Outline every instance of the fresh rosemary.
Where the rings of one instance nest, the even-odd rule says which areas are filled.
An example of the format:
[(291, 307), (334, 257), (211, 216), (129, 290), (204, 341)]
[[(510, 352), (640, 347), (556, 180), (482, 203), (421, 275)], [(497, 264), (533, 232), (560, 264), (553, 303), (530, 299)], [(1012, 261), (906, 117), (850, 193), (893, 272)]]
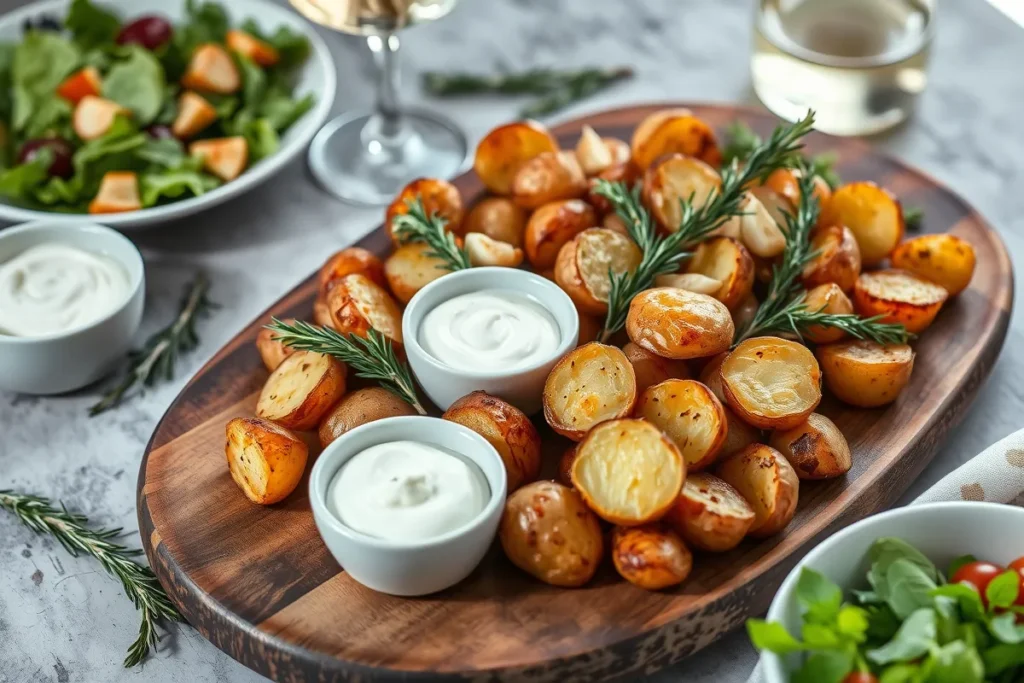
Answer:
[(421, 199), (417, 197), (406, 201), (407, 213), (396, 215), (392, 220), (392, 227), (395, 235), (401, 243), (425, 243), (429, 248), (427, 255), (441, 260), (445, 263), (437, 267), (452, 271), (471, 268), (468, 252), (456, 242), (455, 235), (446, 230), (447, 219), (437, 214), (427, 214)]
[(273, 338), (288, 346), (300, 350), (312, 351), (334, 356), (352, 368), (357, 376), (379, 381), (381, 385), (408, 403), (422, 415), (427, 414), (417, 396), (414, 382), (408, 366), (397, 358), (390, 340), (376, 330), (370, 329), (366, 338), (354, 335), (344, 335), (330, 328), (316, 326), (298, 320), (292, 325), (272, 317), (272, 322), (265, 327), (278, 334)]
[[(734, 160), (741, 162), (745, 161), (762, 142), (760, 137), (746, 124), (741, 121), (735, 121), (726, 128), (726, 143), (723, 149), (723, 163), (728, 166)], [(809, 158), (811, 172), (826, 181), (833, 190), (841, 184), (841, 180), (834, 167), (838, 159), (835, 153), (827, 152)]]
[(95, 416), (118, 405), (127, 391), (140, 382), (151, 387), (159, 378), (173, 379), (175, 362), (179, 354), (195, 349), (199, 341), (196, 331), (196, 320), (216, 306), (208, 299), (209, 281), (201, 272), (187, 287), (179, 313), (171, 325), (151, 336), (140, 350), (134, 351), (129, 355), (130, 367), (122, 380), (89, 409), (90, 416)]
[(908, 206), (903, 209), (903, 215), (905, 227), (908, 231), (915, 232), (920, 230), (922, 226), (924, 215), (923, 208), (916, 206)]
[(122, 529), (91, 529), (86, 526), (88, 520), (85, 516), (69, 512), (62, 503), (58, 509), (46, 498), (0, 489), (0, 506), (14, 514), (20, 522), (37, 533), (50, 535), (57, 539), (73, 557), (84, 553), (96, 559), (107, 572), (119, 580), (126, 594), (141, 613), (141, 621), (138, 638), (131, 644), (124, 662), (125, 668), (140, 664), (159, 640), (155, 627), (158, 622), (178, 621), (182, 619), (150, 569), (131, 559), (141, 554), (141, 550), (127, 548), (111, 541), (122, 533)]

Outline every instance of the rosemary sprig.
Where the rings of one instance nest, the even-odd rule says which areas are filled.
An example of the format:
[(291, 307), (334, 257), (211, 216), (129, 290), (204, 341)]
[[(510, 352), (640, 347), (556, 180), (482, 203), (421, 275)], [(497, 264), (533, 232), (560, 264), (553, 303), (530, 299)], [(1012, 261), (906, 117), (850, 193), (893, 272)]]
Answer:
[(470, 268), (471, 266), (467, 250), (457, 244), (454, 234), (446, 230), (447, 219), (437, 214), (428, 215), (421, 199), (417, 197), (406, 201), (408, 213), (396, 215), (392, 220), (392, 227), (397, 238), (403, 243), (425, 243), (430, 249), (426, 252), (428, 256), (435, 257), (445, 262), (437, 267), (452, 271)]
[[(723, 148), (723, 159), (725, 166), (731, 164), (733, 160), (744, 162), (762, 142), (760, 137), (745, 123), (737, 120), (727, 126), (726, 131), (726, 143)], [(834, 168), (838, 158), (834, 152), (826, 152), (809, 158), (811, 172), (826, 181), (833, 190), (841, 184), (841, 180)], [(795, 158), (791, 161), (795, 163)]]
[(924, 217), (924, 212), (922, 208), (917, 206), (908, 206), (903, 209), (904, 224), (907, 230), (913, 232), (919, 231), (921, 229)]
[(381, 385), (408, 403), (422, 415), (427, 414), (416, 394), (415, 386), (408, 366), (397, 358), (390, 340), (376, 330), (370, 329), (366, 338), (353, 335), (344, 335), (330, 328), (315, 326), (298, 320), (293, 326), (273, 317), (271, 322), (266, 328), (278, 333), (274, 338), (287, 346), (300, 350), (307, 350), (334, 356), (352, 368), (357, 376), (379, 381)]
[(85, 526), (89, 522), (85, 516), (69, 512), (62, 503), (58, 509), (46, 498), (0, 489), (0, 507), (12, 512), (23, 524), (37, 533), (50, 535), (57, 539), (73, 557), (84, 553), (96, 559), (107, 572), (119, 580), (126, 594), (141, 613), (141, 622), (138, 636), (129, 649), (123, 664), (127, 668), (141, 663), (159, 640), (155, 627), (159, 621), (181, 621), (182, 617), (169, 599), (150, 569), (130, 559), (141, 554), (141, 550), (127, 548), (110, 540), (122, 534), (122, 529), (91, 529)]
[(192, 350), (198, 345), (196, 320), (216, 306), (208, 299), (209, 279), (201, 272), (187, 287), (178, 316), (169, 326), (151, 336), (140, 350), (134, 351), (129, 355), (130, 367), (123, 379), (89, 409), (89, 416), (95, 416), (119, 404), (127, 391), (140, 382), (150, 387), (160, 378), (173, 379), (175, 362), (179, 354)]

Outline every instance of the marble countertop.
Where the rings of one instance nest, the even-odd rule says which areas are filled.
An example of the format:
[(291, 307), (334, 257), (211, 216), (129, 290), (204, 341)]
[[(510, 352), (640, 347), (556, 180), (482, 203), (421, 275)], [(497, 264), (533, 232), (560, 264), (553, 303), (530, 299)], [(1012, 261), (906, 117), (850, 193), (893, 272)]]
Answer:
[[(176, 379), (147, 391), (115, 411), (90, 419), (85, 410), (96, 399), (97, 388), (58, 398), (29, 398), (0, 393), (0, 486), (48, 495), (89, 516), (94, 522), (132, 530), (125, 542), (138, 546), (135, 497), (138, 462), (154, 425), (189, 376), (246, 323), (320, 264), (326, 250), (351, 243), (378, 223), (382, 212), (349, 207), (320, 192), (300, 161), (258, 190), (201, 216), (132, 236), (144, 251), (148, 272), (144, 335), (174, 315), (183, 286), (200, 267), (212, 277), (212, 297), (223, 306), (201, 325), (202, 344), (180, 362)], [(661, 99), (752, 103), (747, 69), (752, 0), (646, 0), (640, 3), (617, 0), (466, 0), (449, 19), (408, 31), (401, 60), (409, 80), (403, 93), (413, 103), (442, 109), (476, 139), (494, 125), (512, 117), (521, 102), (494, 98), (439, 103), (418, 96), (414, 76), (420, 70), (545, 65), (632, 64), (638, 77), (559, 115), (562, 119), (597, 108)], [(188, 626), (179, 627), (141, 667), (124, 670), (120, 662), (137, 629), (137, 613), (114, 581), (90, 559), (72, 558), (58, 545), (19, 526), (9, 515), (0, 515), (0, 683), (103, 683), (146, 682), (245, 683), (266, 680), (225, 656)], [(880, 147), (939, 178), (974, 204), (1000, 231), (1015, 260), (1024, 263), (1024, 162), (1024, 136), (1019, 109), (1024, 93), (1019, 64), (1024, 60), (1024, 32), (987, 3), (941, 2), (929, 87), (912, 122), (876, 141)], [(1024, 407), (1024, 321), (1016, 315), (999, 361), (971, 411), (906, 497), (912, 497), (989, 444), (1022, 426)], [(757, 658), (742, 634), (734, 634), (650, 681), (725, 682), (745, 680)], [(359, 40), (326, 34), (339, 67), (338, 112), (367, 105), (372, 97), (372, 63)], [(0, 12), (24, 3), (0, 0)]]

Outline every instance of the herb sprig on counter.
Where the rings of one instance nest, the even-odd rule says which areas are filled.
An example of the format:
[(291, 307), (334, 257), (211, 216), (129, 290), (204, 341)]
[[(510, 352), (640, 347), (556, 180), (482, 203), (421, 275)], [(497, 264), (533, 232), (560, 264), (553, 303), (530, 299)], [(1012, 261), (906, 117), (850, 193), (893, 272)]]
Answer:
[(450, 271), (469, 269), (471, 265), (468, 253), (464, 246), (459, 245), (454, 234), (446, 230), (447, 220), (441, 216), (434, 214), (427, 214), (421, 198), (417, 197), (406, 201), (407, 213), (396, 215), (392, 220), (392, 227), (395, 235), (401, 243), (425, 243), (429, 248), (427, 255), (442, 260), (444, 264), (443, 268)]

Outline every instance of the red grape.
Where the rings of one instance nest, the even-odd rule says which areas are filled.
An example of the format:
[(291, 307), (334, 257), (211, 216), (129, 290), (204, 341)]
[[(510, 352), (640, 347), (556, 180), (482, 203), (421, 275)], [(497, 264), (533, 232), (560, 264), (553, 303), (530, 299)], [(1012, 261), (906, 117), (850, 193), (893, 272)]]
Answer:
[(20, 149), (17, 160), (19, 164), (30, 162), (36, 158), (40, 151), (45, 148), (50, 150), (53, 156), (53, 160), (48, 169), (48, 175), (68, 178), (72, 176), (74, 172), (72, 161), (73, 150), (70, 144), (61, 138), (37, 138), (26, 141)]
[(126, 25), (117, 36), (116, 42), (121, 45), (130, 44), (138, 44), (150, 50), (154, 50), (171, 40), (173, 28), (165, 18), (153, 15), (149, 15), (140, 18)]

